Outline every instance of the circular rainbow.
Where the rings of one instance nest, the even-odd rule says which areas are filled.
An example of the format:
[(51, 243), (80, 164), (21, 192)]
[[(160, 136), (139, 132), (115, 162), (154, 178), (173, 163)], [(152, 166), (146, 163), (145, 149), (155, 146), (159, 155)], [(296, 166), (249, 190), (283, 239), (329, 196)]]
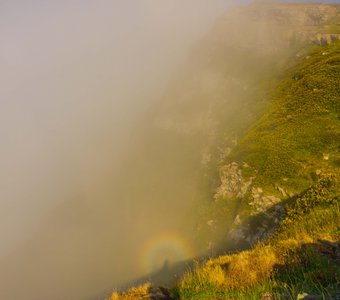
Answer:
[(169, 266), (174, 263), (192, 258), (194, 256), (194, 252), (190, 245), (183, 237), (176, 233), (170, 233), (160, 233), (154, 236), (148, 240), (142, 249), (140, 259), (141, 267), (144, 272), (152, 272)]

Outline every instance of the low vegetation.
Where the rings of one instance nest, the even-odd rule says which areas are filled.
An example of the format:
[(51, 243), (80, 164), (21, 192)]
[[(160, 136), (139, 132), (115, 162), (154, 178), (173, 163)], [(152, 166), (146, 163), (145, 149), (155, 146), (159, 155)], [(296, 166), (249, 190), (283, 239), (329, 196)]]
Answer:
[[(308, 295), (314, 299), (338, 299), (340, 288), (339, 284), (340, 276), (340, 208), (339, 197), (340, 193), (338, 172), (339, 166), (340, 127), (338, 114), (340, 110), (340, 43), (325, 47), (317, 47), (301, 58), (297, 67), (292, 68), (282, 80), (274, 94), (271, 106), (258, 122), (244, 137), (228, 157), (227, 163), (232, 161), (245, 162), (257, 170), (255, 184), (260, 185), (265, 189), (274, 191), (275, 185), (279, 184), (296, 195), (287, 199), (284, 219), (276, 232), (268, 239), (257, 244), (250, 250), (223, 256), (209, 260), (202, 265), (197, 265), (194, 271), (186, 273), (176, 290), (179, 299), (302, 299)], [(244, 211), (248, 209), (246, 198), (240, 209)]]
[(340, 131), (338, 114), (340, 109), (340, 43), (325, 47), (316, 47), (311, 53), (301, 58), (299, 65), (291, 70), (286, 77), (281, 81), (269, 110), (245, 136), (226, 160), (245, 162), (257, 170), (256, 183), (273, 190), (277, 183), (298, 194), (287, 200), (284, 219), (278, 229), (270, 238), (257, 244), (250, 250), (223, 256), (209, 260), (202, 265), (197, 265), (194, 271), (185, 274), (176, 291), (179, 299), (302, 299), (308, 295), (313, 295), (314, 299), (335, 299), (339, 297), (340, 263), (340, 209), (339, 197), (340, 193), (338, 171)]
[[(187, 272), (173, 289), (167, 299), (264, 299), (339, 299), (340, 295), (340, 184), (339, 169), (340, 129), (339, 122), (340, 100), (340, 42), (323, 47), (317, 46), (309, 53), (300, 57), (298, 65), (286, 72), (272, 97), (273, 99), (267, 111), (260, 119), (244, 136), (223, 163), (237, 162), (249, 166), (249, 172), (243, 176), (255, 177), (254, 184), (274, 193), (278, 193), (274, 186), (279, 185), (290, 193), (285, 200), (284, 215), (275, 232), (268, 238), (255, 244), (249, 250), (236, 252), (209, 259), (203, 263), (197, 263), (194, 269)], [(110, 300), (123, 299), (159, 299), (151, 294), (151, 285), (147, 284), (121, 295), (114, 293)], [(249, 210), (249, 200), (246, 196), (238, 209), (244, 211)], [(216, 202), (216, 207), (221, 206), (221, 202)]]
[(301, 57), (297, 67), (292, 68), (280, 83), (273, 96), (271, 106), (253, 128), (247, 133), (228, 157), (227, 161), (244, 161), (257, 170), (259, 175), (255, 178), (258, 184), (272, 186), (274, 182), (284, 185), (289, 189), (295, 192), (299, 192), (310, 185), (316, 178), (315, 169), (325, 169), (337, 165), (339, 159), (337, 151), (339, 145), (338, 141), (340, 136), (338, 113), (340, 109), (339, 97), (340, 93), (340, 48), (338, 43), (327, 47), (316, 47), (311, 54)]
[(339, 221), (340, 217), (339, 192), (338, 184), (328, 178), (322, 178), (316, 185), (312, 187), (287, 207), (287, 215), (281, 226), (275, 234), (267, 240), (256, 245), (250, 250), (211, 259), (202, 265), (197, 265), (195, 270), (186, 274), (180, 283), (177, 292), (180, 299), (297, 299), (298, 295), (305, 293), (318, 296), (314, 299), (331, 299), (339, 289), (338, 283), (340, 279), (340, 246), (339, 242), (340, 226)]

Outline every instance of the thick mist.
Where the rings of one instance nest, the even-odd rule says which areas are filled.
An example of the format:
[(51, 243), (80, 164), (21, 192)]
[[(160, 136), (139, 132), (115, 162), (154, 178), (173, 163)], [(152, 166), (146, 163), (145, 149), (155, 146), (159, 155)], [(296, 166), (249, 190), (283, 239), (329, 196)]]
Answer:
[(156, 1), (102, 1), (95, 4), (91, 1), (60, 1), (53, 3), (42, 1), (2, 1), (0, 33), (2, 38), (1, 57), (1, 110), (0, 115), (1, 129), (1, 231), (2, 240), (0, 254), (6, 253), (20, 234), (20, 240), (33, 225), (37, 225), (44, 214), (59, 203), (84, 191), (90, 185), (95, 185), (94, 181), (113, 171), (134, 121), (158, 94), (191, 45), (209, 26), (212, 21), (226, 5), (223, 1), (207, 4), (202, 1), (178, 3), (167, 1), (160, 3)]
[[(178, 261), (190, 258), (198, 254), (186, 237), (193, 222), (190, 210), (196, 189), (193, 173), (196, 157), (190, 162), (179, 151), (178, 144), (186, 142), (169, 135), (160, 139), (157, 132), (152, 132), (145, 121), (178, 68), (186, 58), (192, 46), (206, 34), (216, 18), (227, 9), (228, 1), (158, 1), (154, 0), (108, 1), (4, 1), (0, 3), (0, 35), (2, 43), (0, 51), (0, 167), (0, 299), (89, 299), (162, 267), (166, 259)], [(160, 144), (160, 153), (165, 146), (171, 154), (158, 153), (154, 143), (156, 139)], [(190, 157), (195, 144), (185, 145)]]
[[(221, 0), (159, 1), (155, 0), (107, 1), (76, 0), (72, 1), (0, 1), (0, 33), (2, 44), (0, 51), (0, 142), (0, 299), (64, 300), (103, 299), (115, 288), (123, 288), (141, 281), (170, 284), (187, 266), (188, 260), (218, 254), (233, 246), (228, 233), (237, 216), (242, 199), (238, 197), (223, 197), (236, 191), (222, 180), (220, 172), (241, 138), (268, 105), (269, 93), (278, 77), (299, 57), (298, 53), (305, 41), (312, 42), (319, 29), (314, 7), (309, 5), (296, 9), (300, 4), (281, 4), (269, 1), (256, 1), (252, 4), (233, 7), (231, 1)], [(329, 12), (324, 16), (331, 18), (334, 7), (322, 7)]]

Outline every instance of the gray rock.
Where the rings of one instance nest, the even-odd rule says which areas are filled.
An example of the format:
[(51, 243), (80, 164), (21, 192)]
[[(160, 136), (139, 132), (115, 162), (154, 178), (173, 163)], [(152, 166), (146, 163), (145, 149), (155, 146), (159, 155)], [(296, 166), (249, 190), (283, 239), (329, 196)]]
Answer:
[(220, 176), (221, 184), (217, 189), (214, 197), (216, 200), (220, 198), (227, 198), (236, 197), (241, 198), (245, 196), (249, 189), (253, 181), (254, 177), (249, 178), (249, 180), (245, 180), (242, 175), (242, 170), (236, 161), (224, 166), (220, 170)]
[(253, 187), (251, 193), (252, 191), (252, 196), (253, 200), (248, 204), (254, 208), (254, 214), (267, 211), (269, 208), (275, 205), (280, 202), (281, 202), (281, 199), (272, 195), (265, 195), (263, 192), (262, 188), (258, 187)]

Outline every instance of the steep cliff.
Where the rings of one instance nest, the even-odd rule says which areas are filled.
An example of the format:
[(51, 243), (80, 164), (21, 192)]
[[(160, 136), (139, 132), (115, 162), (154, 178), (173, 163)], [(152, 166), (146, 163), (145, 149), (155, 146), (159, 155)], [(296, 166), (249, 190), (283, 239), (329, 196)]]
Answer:
[(339, 227), (339, 153), (340, 45), (338, 41), (340, 32), (340, 6), (321, 4), (253, 4), (231, 12), (221, 19), (202, 43), (196, 47), (192, 58), (170, 88), (169, 92), (155, 110), (152, 127), (164, 136), (169, 132), (189, 145), (194, 145), (195, 160), (191, 162), (197, 165), (199, 184), (195, 201), (198, 217), (193, 233), (195, 243), (209, 255), (221, 254), (226, 251), (251, 247), (251, 250), (216, 258), (197, 266), (194, 272), (186, 274), (171, 296), (147, 284), (123, 295), (113, 294), (112, 299), (271, 299), (291, 299), (313, 297), (307, 299), (333, 299), (337, 294), (339, 247), (338, 231)]

